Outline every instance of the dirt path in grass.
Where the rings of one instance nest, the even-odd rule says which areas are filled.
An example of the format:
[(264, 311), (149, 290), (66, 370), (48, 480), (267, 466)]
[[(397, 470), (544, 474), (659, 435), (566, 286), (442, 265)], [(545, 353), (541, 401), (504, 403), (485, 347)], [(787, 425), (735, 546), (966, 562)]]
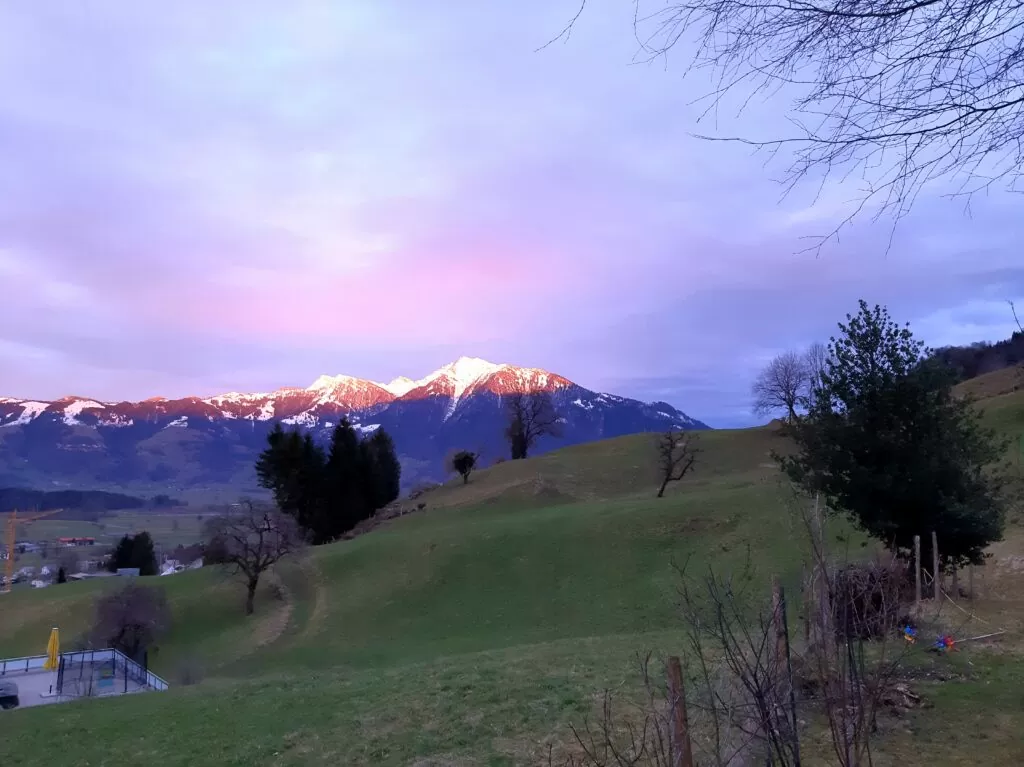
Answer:
[(318, 633), (325, 621), (328, 611), (328, 596), (325, 579), (323, 573), (315, 560), (311, 557), (302, 564), (302, 571), (309, 577), (309, 582), (312, 587), (312, 598), (313, 604), (308, 620), (299, 635), (299, 639), (306, 639)]

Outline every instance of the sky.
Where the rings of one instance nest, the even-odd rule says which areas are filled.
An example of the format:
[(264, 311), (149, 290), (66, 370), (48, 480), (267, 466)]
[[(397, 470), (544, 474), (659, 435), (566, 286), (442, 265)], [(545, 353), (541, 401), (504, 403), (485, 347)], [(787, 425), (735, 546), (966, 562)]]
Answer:
[(57, 1), (0, 5), (0, 395), (52, 399), (71, 394), (116, 400), (306, 386), (321, 374), (344, 373), (374, 380), (420, 376), (462, 355), (549, 369), (592, 389), (672, 404), (715, 427), (752, 424), (749, 389), (756, 371), (778, 352), (826, 339), (860, 298), (885, 305), (931, 346), (1007, 338), (1015, 327), (1006, 300), (1024, 301), (1021, 198), (1007, 193), (973, 200), (969, 213), (939, 185), (925, 190), (890, 242), (892, 220), (864, 215), (819, 252), (806, 252), (807, 238), (829, 232), (858, 198), (849, 184), (806, 185), (783, 197), (784, 158), (770, 162), (741, 144), (696, 139), (695, 132), (774, 138), (785, 129), (789, 101), (777, 94), (697, 124), (709, 80), (684, 76), (685, 51), (655, 63), (637, 63), (631, 1), (591, 0), (568, 38), (543, 48), (575, 14), (579, 0), (334, 0), (180, 0), (170, 4)]

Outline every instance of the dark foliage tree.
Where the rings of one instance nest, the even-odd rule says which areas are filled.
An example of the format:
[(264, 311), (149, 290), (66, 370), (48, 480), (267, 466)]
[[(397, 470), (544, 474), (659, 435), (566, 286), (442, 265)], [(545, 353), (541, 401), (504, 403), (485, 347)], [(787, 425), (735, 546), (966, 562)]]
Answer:
[(306, 542), (301, 531), (294, 518), (272, 507), (259, 505), (245, 499), (240, 505), (241, 509), (210, 521), (207, 531), (210, 543), (216, 541), (216, 545), (222, 553), (221, 563), (231, 568), (243, 578), (246, 587), (245, 614), (253, 614), (255, 596), (259, 581), (263, 574), (281, 560), (297, 555), (304, 547)]
[(1002, 369), (1024, 365), (1024, 331), (1015, 331), (1010, 338), (995, 343), (985, 342), (976, 342), (968, 346), (952, 347), (944, 347), (934, 350), (932, 355), (948, 367), (959, 381), (967, 380)]
[(64, 567), (62, 565), (58, 570), (56, 581), (57, 584), (63, 584), (67, 582), (67, 575)]
[(658, 499), (662, 497), (669, 482), (680, 481), (692, 470), (700, 450), (697, 446), (697, 435), (683, 430), (669, 429), (660, 436), (657, 445), (658, 465), (661, 482), (657, 495)]
[(400, 493), (401, 467), (393, 441), (389, 434), (378, 427), (369, 438), (363, 440), (361, 444), (364, 475), (367, 481), (366, 494), (371, 504), (371, 512), (384, 507), (396, 499)]
[(303, 435), (298, 429), (286, 431), (277, 424), (268, 436), (268, 446), (259, 457), (256, 468), (260, 484), (272, 491), (277, 507), (294, 518), (299, 526), (308, 533), (311, 544), (332, 542), (399, 496), (401, 468), (392, 438), (379, 428), (368, 438), (362, 440), (348, 420), (343, 418), (333, 430), (326, 455), (309, 434)]
[(527, 458), (530, 451), (542, 436), (561, 436), (561, 422), (549, 392), (536, 392), (527, 394), (513, 394), (507, 398), (507, 425), (505, 434), (510, 446), (511, 458), (515, 460)]
[[(931, 0), (851, 0), (779, 2), (772, 0), (672, 0), (653, 9), (653, 3), (639, 1), (635, 16), (642, 59), (667, 56), (681, 39), (691, 61), (686, 70), (710, 85), (705, 113), (713, 118), (729, 94), (745, 105), (756, 92), (777, 94), (783, 88), (790, 101), (790, 136), (732, 138), (758, 147), (793, 150), (790, 181), (810, 175), (837, 173), (840, 180), (857, 178), (863, 203), (872, 202), (900, 217), (907, 213), (924, 184), (944, 178), (966, 195), (1000, 182), (1013, 189), (1021, 174), (1024, 129), (1024, 37), (1020, 32), (1020, 6), (1015, 2), (989, 1), (954, 3)], [(569, 34), (574, 18), (558, 37)]]
[(448, 469), (450, 472), (457, 473), (463, 477), (464, 484), (468, 484), (469, 476), (476, 467), (478, 460), (478, 455), (471, 451), (461, 450), (453, 454), (448, 461)]
[(297, 429), (284, 431), (278, 422), (268, 436), (268, 446), (260, 455), (256, 464), (256, 471), (259, 484), (272, 492), (278, 508), (294, 517), (300, 526), (306, 529), (313, 529), (317, 524), (314, 520), (321, 516), (324, 491), (322, 485), (326, 460), (323, 452), (308, 433), (304, 435)]
[(950, 371), (927, 357), (923, 344), (914, 339), (909, 327), (895, 324), (885, 309), (860, 302), (859, 312), (839, 325), (840, 335), (831, 339), (827, 361), (808, 416), (792, 431), (798, 452), (788, 457), (776, 456), (791, 479), (809, 492), (821, 494), (832, 509), (847, 513), (861, 528), (896, 551), (911, 551), (914, 535), (920, 535), (925, 562), (931, 559), (930, 531), (936, 531), (944, 566), (981, 563), (985, 546), (1002, 538), (1004, 507), (999, 473), (991, 468), (1003, 451), (993, 432), (982, 427), (980, 413), (969, 399), (954, 395)]
[(84, 518), (71, 516), (66, 513), (73, 510), (85, 510), (97, 514), (103, 511), (139, 508), (145, 505), (145, 499), (138, 497), (103, 491), (64, 490), (54, 491), (44, 491), (13, 487), (0, 487), (0, 514), (18, 509), (31, 509), (36, 511), (65, 510), (54, 518)]
[(204, 523), (203, 530), (202, 554), (205, 565), (213, 565), (226, 564), (230, 561), (227, 545), (220, 531), (220, 516), (208, 518)]
[(109, 571), (114, 572), (123, 568), (138, 568), (141, 576), (157, 575), (158, 568), (153, 540), (148, 531), (143, 531), (133, 536), (126, 534), (121, 538), (108, 559), (107, 567)]
[(111, 648), (119, 650), (132, 659), (141, 661), (143, 654), (170, 628), (171, 622), (170, 608), (163, 587), (145, 586), (130, 581), (123, 586), (97, 599), (94, 623), (91, 634), (91, 644), (97, 648)]
[(756, 378), (752, 388), (755, 414), (767, 416), (776, 413), (781, 413), (788, 423), (793, 423), (797, 417), (796, 409), (805, 400), (810, 376), (806, 357), (794, 352), (786, 352), (773, 358)]
[(373, 482), (370, 451), (364, 449), (359, 437), (347, 420), (343, 419), (332, 432), (326, 467), (324, 484), (326, 495), (322, 508), (321, 522), (310, 529), (313, 543), (318, 544), (333, 540), (373, 513), (372, 500)]

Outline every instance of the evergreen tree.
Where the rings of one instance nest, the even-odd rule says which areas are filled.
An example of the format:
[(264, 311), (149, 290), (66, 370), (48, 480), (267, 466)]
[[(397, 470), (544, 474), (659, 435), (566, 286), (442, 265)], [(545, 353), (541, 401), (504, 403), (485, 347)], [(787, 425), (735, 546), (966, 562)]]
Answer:
[(268, 446), (260, 455), (255, 466), (259, 484), (263, 487), (271, 490), (276, 504), (280, 510), (294, 517), (303, 529), (312, 529), (319, 514), (323, 496), (321, 485), (323, 479), (325, 458), (322, 451), (309, 434), (304, 435), (297, 429), (285, 431), (278, 422), (267, 436)]
[(320, 530), (315, 531), (318, 539), (333, 540), (372, 514), (372, 502), (367, 493), (366, 475), (369, 469), (358, 435), (347, 419), (342, 418), (332, 433), (326, 465), (325, 492), (325, 510)]
[(363, 456), (368, 497), (372, 505), (371, 513), (387, 505), (396, 499), (400, 493), (401, 467), (392, 438), (382, 429), (378, 428), (369, 438), (363, 441)]
[(138, 568), (141, 576), (157, 575), (158, 568), (154, 545), (151, 535), (145, 530), (133, 536), (131, 547), (131, 562), (130, 567)]
[(118, 542), (111, 553), (107, 563), (107, 569), (111, 572), (115, 572), (119, 569), (132, 567), (133, 551), (133, 537), (126, 533)]
[(861, 301), (858, 314), (839, 324), (840, 335), (831, 339), (828, 358), (812, 397), (809, 412), (792, 430), (798, 451), (794, 456), (777, 457), (788, 476), (810, 492), (820, 492), (831, 508), (848, 514), (862, 529), (891, 548), (905, 553), (912, 549), (914, 535), (920, 535), (925, 562), (931, 559), (931, 531), (936, 531), (944, 567), (982, 562), (984, 547), (1002, 537), (1004, 510), (999, 477), (991, 468), (1003, 451), (993, 432), (982, 428), (979, 412), (970, 400), (955, 396), (950, 371), (930, 358), (922, 343), (914, 339), (908, 326), (899, 327), (884, 308)]
[(118, 542), (108, 561), (108, 570), (112, 572), (125, 568), (138, 568), (142, 576), (156, 575), (158, 570), (153, 540), (148, 532), (143, 531), (134, 536), (126, 534)]

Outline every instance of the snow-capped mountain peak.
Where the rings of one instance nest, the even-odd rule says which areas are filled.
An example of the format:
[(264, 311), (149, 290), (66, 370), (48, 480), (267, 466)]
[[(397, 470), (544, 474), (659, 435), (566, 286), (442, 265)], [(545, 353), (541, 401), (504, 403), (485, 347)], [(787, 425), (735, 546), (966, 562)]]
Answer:
[(416, 387), (419, 384), (406, 376), (399, 376), (385, 384), (378, 384), (383, 388), (395, 396), (400, 397)]
[(507, 366), (489, 362), (479, 358), (461, 357), (454, 362), (444, 366), (427, 377), (427, 381), (443, 377), (450, 381), (454, 389), (453, 398), (457, 401), (475, 383), (492, 375), (500, 369)]
[(346, 375), (340, 374), (335, 376), (327, 375), (320, 375), (311, 385), (307, 387), (307, 391), (315, 392), (332, 391), (342, 388), (351, 388), (368, 382)]

